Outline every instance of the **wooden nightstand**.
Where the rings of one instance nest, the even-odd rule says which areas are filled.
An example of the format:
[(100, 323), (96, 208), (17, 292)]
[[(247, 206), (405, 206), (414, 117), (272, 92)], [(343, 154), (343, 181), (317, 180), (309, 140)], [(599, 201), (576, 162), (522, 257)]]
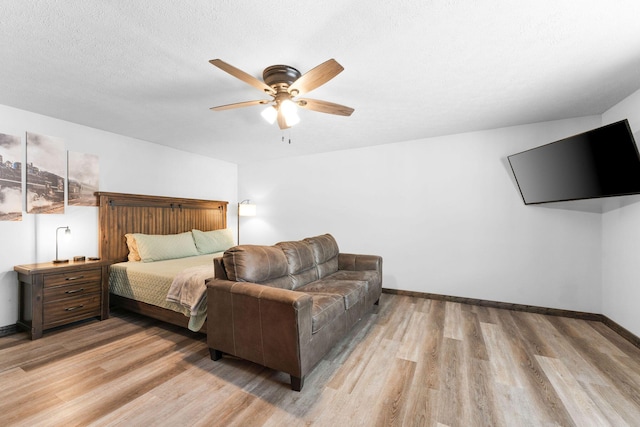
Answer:
[(20, 313), (17, 325), (30, 331), (32, 339), (40, 338), (45, 330), (77, 321), (93, 317), (98, 317), (102, 320), (109, 318), (108, 283), (108, 275), (109, 263), (105, 261), (89, 261), (74, 262), (55, 264), (53, 262), (14, 266), (20, 285)]

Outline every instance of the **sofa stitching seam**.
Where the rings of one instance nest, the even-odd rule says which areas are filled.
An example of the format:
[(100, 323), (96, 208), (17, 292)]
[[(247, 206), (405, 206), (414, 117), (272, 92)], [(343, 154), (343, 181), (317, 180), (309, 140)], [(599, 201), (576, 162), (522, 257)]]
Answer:
[[(231, 320), (232, 338), (234, 354), (238, 354), (237, 350), (235, 332), (234, 310), (235, 305), (233, 300), (234, 296), (233, 292), (231, 292), (231, 299), (232, 297), (231, 306)], [(233, 287), (235, 287), (237, 283), (236, 281), (236, 284), (232, 285), (231, 290), (232, 291), (233, 291)]]
[(261, 354), (263, 363), (261, 364), (265, 365), (266, 364), (265, 357), (264, 340), (263, 327), (261, 305), (262, 307), (262, 298), (261, 298), (264, 291), (262, 288), (258, 296), (258, 304), (260, 333), (261, 347)]

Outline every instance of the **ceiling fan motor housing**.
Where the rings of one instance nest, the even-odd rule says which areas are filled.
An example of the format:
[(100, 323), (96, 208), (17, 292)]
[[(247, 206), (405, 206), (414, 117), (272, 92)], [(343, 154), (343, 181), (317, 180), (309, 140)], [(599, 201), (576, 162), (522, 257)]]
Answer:
[(285, 84), (289, 86), (299, 78), (301, 77), (301, 73), (296, 69), (290, 66), (284, 65), (274, 65), (264, 69), (263, 74), (263, 79), (266, 84), (270, 86)]

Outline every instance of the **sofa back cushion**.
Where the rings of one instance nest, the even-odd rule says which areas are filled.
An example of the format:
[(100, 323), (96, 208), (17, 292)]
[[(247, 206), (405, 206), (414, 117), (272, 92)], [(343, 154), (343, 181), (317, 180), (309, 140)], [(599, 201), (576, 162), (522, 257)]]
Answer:
[(318, 272), (316, 266), (313, 249), (309, 243), (304, 241), (277, 242), (276, 246), (282, 249), (287, 259), (289, 269), (288, 273), (292, 280), (292, 286), (294, 290), (318, 279)]
[(292, 280), (289, 276), (287, 259), (283, 251), (279, 247), (273, 246), (245, 245), (239, 245), (226, 250), (223, 256), (223, 263), (228, 279), (232, 281), (257, 283), (279, 288), (292, 289)]
[(328, 275), (334, 273), (338, 270), (338, 259), (339, 249), (336, 241), (330, 233), (318, 236), (304, 239), (304, 241), (310, 244), (313, 252), (319, 278), (323, 278)]

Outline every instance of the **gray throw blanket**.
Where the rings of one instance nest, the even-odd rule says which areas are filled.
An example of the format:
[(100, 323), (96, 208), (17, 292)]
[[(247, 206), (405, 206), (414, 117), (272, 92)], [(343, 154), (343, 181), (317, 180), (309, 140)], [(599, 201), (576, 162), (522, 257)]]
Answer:
[(192, 316), (196, 316), (201, 305), (206, 303), (206, 280), (214, 277), (214, 269), (213, 264), (188, 268), (177, 274), (171, 285), (167, 295), (167, 301), (179, 304), (189, 309)]

